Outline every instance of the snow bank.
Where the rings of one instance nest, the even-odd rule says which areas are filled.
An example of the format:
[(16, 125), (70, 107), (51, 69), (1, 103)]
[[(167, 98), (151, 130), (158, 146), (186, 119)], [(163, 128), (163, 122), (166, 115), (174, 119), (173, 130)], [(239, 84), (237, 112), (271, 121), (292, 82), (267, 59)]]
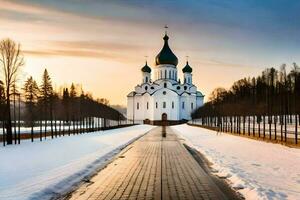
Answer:
[(209, 161), (213, 163), (213, 168), (218, 176), (226, 178), (232, 185), (235, 188), (248, 199), (300, 199), (300, 149), (296, 149), (287, 147), (277, 144), (268, 143), (222, 133), (218, 135), (213, 131), (197, 127), (190, 126), (186, 125), (171, 126), (175, 132), (186, 140), (188, 144), (193, 146), (208, 158)]
[(23, 141), (21, 145), (15, 145), (4, 147), (0, 147), (0, 199), (12, 199), (16, 200), (21, 199), (48, 199), (66, 191), (86, 177), (94, 173), (96, 169), (103, 167), (108, 161), (126, 145), (153, 128), (153, 126), (147, 125), (140, 125), (131, 127), (97, 132), (67, 137), (69, 136), (41, 142), (37, 142)]

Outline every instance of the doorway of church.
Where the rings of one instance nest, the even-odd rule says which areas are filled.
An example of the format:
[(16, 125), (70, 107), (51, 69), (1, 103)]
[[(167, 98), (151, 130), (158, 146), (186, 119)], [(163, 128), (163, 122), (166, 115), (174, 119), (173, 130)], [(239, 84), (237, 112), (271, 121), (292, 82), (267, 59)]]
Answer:
[(164, 113), (162, 115), (162, 121), (165, 122), (167, 121), (167, 115), (168, 114)]

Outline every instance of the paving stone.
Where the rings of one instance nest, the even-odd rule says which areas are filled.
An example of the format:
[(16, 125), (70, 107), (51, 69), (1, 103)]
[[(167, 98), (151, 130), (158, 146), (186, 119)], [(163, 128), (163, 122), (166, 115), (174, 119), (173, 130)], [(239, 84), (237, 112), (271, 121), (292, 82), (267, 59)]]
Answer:
[(117, 159), (116, 159), (91, 179), (92, 184), (85, 184), (78, 188), (69, 199), (76, 200), (83, 200), (87, 199), (91, 200), (130, 199), (147, 199), (151, 200), (162, 199), (182, 200), (187, 199), (211, 199), (215, 200), (222, 199), (227, 199), (226, 197), (199, 165), (185, 148), (175, 134), (167, 127), (167, 137), (163, 138), (161, 135), (161, 127), (157, 127), (141, 138), (130, 145), (122, 151)]

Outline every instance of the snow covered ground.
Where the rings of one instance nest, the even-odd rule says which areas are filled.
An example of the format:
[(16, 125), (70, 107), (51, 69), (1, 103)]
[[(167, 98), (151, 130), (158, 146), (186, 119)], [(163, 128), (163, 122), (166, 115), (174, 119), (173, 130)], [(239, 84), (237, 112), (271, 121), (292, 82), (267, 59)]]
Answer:
[(21, 199), (48, 199), (60, 193), (64, 192), (84, 178), (90, 176), (95, 170), (104, 166), (106, 162), (122, 149), (121, 148), (153, 128), (155, 126), (145, 125), (137, 125), (137, 126), (91, 133), (73, 136), (59, 138), (40, 143), (38, 142), (32, 143), (29, 141), (23, 141), (21, 145), (15, 145), (4, 147), (0, 147), (0, 199), (12, 199), (16, 200)]
[(194, 127), (185, 124), (171, 127), (175, 132), (186, 140), (187, 144), (193, 146), (208, 158), (213, 164), (213, 168), (218, 176), (222, 177), (226, 177), (233, 187), (240, 188), (239, 192), (244, 195), (248, 199), (300, 199), (300, 149), (296, 149), (287, 147), (277, 144), (268, 143), (222, 133), (221, 135), (216, 135), (216, 132), (198, 127)]

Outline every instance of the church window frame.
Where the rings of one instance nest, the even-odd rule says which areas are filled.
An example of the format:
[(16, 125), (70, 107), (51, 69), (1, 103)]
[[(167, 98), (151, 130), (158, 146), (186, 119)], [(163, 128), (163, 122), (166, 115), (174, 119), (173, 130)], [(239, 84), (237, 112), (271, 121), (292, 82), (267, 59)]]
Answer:
[(166, 102), (163, 102), (163, 109), (167, 108), (166, 107)]

